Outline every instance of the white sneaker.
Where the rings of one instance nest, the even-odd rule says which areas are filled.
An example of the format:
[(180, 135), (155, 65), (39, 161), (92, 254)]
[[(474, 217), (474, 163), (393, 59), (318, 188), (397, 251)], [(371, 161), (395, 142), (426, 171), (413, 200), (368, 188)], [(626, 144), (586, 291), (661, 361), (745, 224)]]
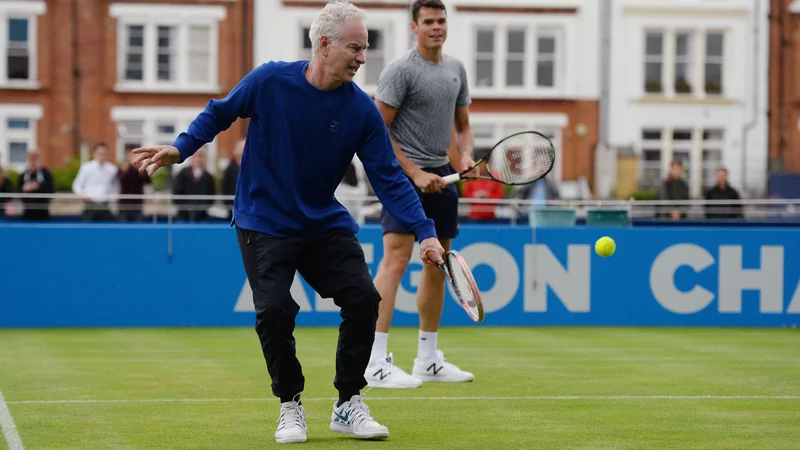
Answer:
[(393, 355), (391, 352), (388, 357), (382, 361), (371, 362), (364, 373), (369, 387), (396, 388), (417, 388), (422, 385), (422, 381), (409, 375), (404, 371), (393, 364)]
[(435, 357), (430, 359), (422, 360), (415, 358), (412, 372), (412, 376), (425, 382), (468, 382), (474, 380), (474, 374), (462, 370), (456, 366), (446, 361), (442, 351), (437, 350)]
[(299, 443), (306, 442), (306, 421), (304, 409), (302, 405), (295, 401), (281, 403), (281, 408), (278, 427), (275, 436), (277, 443)]
[(361, 395), (354, 395), (350, 400), (343, 403), (338, 407), (334, 404), (331, 420), (330, 429), (333, 431), (345, 434), (351, 434), (360, 439), (379, 439), (389, 437), (389, 432), (387, 428), (377, 422), (371, 415), (368, 408), (364, 402)]

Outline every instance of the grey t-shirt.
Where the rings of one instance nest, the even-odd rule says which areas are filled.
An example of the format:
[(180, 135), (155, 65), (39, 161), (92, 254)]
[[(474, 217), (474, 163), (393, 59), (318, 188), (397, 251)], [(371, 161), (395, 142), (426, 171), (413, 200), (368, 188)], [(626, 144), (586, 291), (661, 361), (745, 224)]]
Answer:
[(443, 55), (440, 63), (436, 64), (424, 59), (415, 47), (388, 64), (380, 75), (375, 98), (380, 101), (397, 109), (396, 115), (388, 131), (410, 161), (422, 167), (438, 167), (448, 163), (448, 151), (451, 141), (456, 107), (466, 106), (471, 103), (465, 69), (462, 62), (451, 56)]

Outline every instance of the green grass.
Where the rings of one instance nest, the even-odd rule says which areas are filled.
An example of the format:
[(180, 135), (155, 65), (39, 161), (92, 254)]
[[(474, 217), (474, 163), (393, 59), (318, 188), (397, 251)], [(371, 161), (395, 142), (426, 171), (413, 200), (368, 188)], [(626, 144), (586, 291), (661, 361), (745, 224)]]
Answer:
[[(463, 449), (567, 448), (571, 449), (686, 448), (698, 449), (760, 448), (779, 449), (800, 447), (800, 332), (788, 329), (502, 328), (477, 327), (444, 329), (438, 342), (449, 360), (476, 374), (476, 381), (466, 384), (426, 384), (415, 390), (371, 389), (365, 397), (375, 417), (390, 428), (391, 437), (383, 442), (362, 442), (331, 432), (328, 427), (335, 390), (332, 386), (337, 329), (298, 329), (298, 350), (307, 380), (304, 396), (309, 425), (309, 441), (304, 447), (331, 448), (345, 447)], [(0, 330), (0, 385), (26, 449), (273, 448), (279, 402), (270, 395), (268, 376), (253, 329), (105, 329), (101, 330)], [(393, 329), (389, 343), (398, 364), (409, 372), (416, 349), (416, 329)], [(699, 398), (695, 396), (765, 396), (771, 398)], [(687, 396), (683, 398), (656, 398), (652, 396)], [(75, 400), (110, 400), (106, 402), (79, 402)]]

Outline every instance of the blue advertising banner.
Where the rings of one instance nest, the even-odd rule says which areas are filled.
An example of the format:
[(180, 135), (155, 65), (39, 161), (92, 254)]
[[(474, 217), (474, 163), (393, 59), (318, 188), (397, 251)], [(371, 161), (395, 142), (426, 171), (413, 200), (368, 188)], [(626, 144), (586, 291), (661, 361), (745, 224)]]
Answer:
[[(486, 320), (481, 326), (560, 325), (608, 326), (723, 326), (768, 327), (792, 326), (800, 322), (800, 229), (718, 228), (601, 228), (585, 227), (537, 229), (535, 235), (530, 227), (464, 225), (454, 244), (472, 267), (485, 304)], [(41, 224), (0, 224), (0, 327), (150, 327), (173, 326), (254, 326), (252, 295), (241, 263), (235, 230), (225, 225)], [(341, 318), (331, 299), (321, 299), (298, 275), (292, 288), (293, 299), (301, 306), (297, 326), (337, 326)], [(416, 251), (398, 292), (394, 326), (418, 326), (415, 295), (422, 267)], [(365, 226), (359, 235), (373, 276), (383, 256), (379, 226)], [(448, 292), (442, 322), (444, 326), (474, 324)], [(594, 241), (605, 234), (617, 240), (617, 253), (605, 259), (593, 253)]]

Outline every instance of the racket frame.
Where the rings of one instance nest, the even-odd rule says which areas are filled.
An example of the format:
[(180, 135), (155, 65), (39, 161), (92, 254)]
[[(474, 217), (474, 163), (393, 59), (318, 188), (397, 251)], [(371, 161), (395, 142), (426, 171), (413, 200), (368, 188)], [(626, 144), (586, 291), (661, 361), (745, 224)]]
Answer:
[(479, 165), (488, 160), (494, 150), (507, 140), (516, 136), (524, 134), (535, 134), (545, 139), (555, 153), (555, 148), (552, 140), (540, 132), (532, 130), (528, 130), (515, 133), (507, 136), (495, 144), (490, 151), (470, 168), (459, 173), (452, 174), (442, 177), (446, 184), (451, 184), (460, 180), (469, 180), (484, 179), (498, 182), (506, 185), (519, 186), (528, 185), (540, 180), (550, 173), (554, 167), (555, 163), (555, 157), (551, 160), (550, 165), (547, 171), (537, 178), (531, 181), (524, 183), (511, 183), (500, 180), (491, 176), (491, 169), (488, 176), (469, 176), (465, 177), (464, 175), (478, 167)]
[[(458, 302), (467, 313), (472, 320), (478, 323), (482, 322), (485, 317), (481, 296), (478, 288), (471, 271), (464, 258), (455, 250), (451, 250), (445, 253), (443, 262), (438, 265), (445, 275), (448, 283), (450, 283), (453, 295)], [(454, 286), (455, 282), (452, 276), (446, 267), (448, 258), (452, 259), (451, 264), (457, 264), (460, 268), (468, 283), (468, 287), (473, 294), (473, 298), (477, 309), (477, 318), (471, 307), (463, 301), (458, 294), (457, 290)]]

